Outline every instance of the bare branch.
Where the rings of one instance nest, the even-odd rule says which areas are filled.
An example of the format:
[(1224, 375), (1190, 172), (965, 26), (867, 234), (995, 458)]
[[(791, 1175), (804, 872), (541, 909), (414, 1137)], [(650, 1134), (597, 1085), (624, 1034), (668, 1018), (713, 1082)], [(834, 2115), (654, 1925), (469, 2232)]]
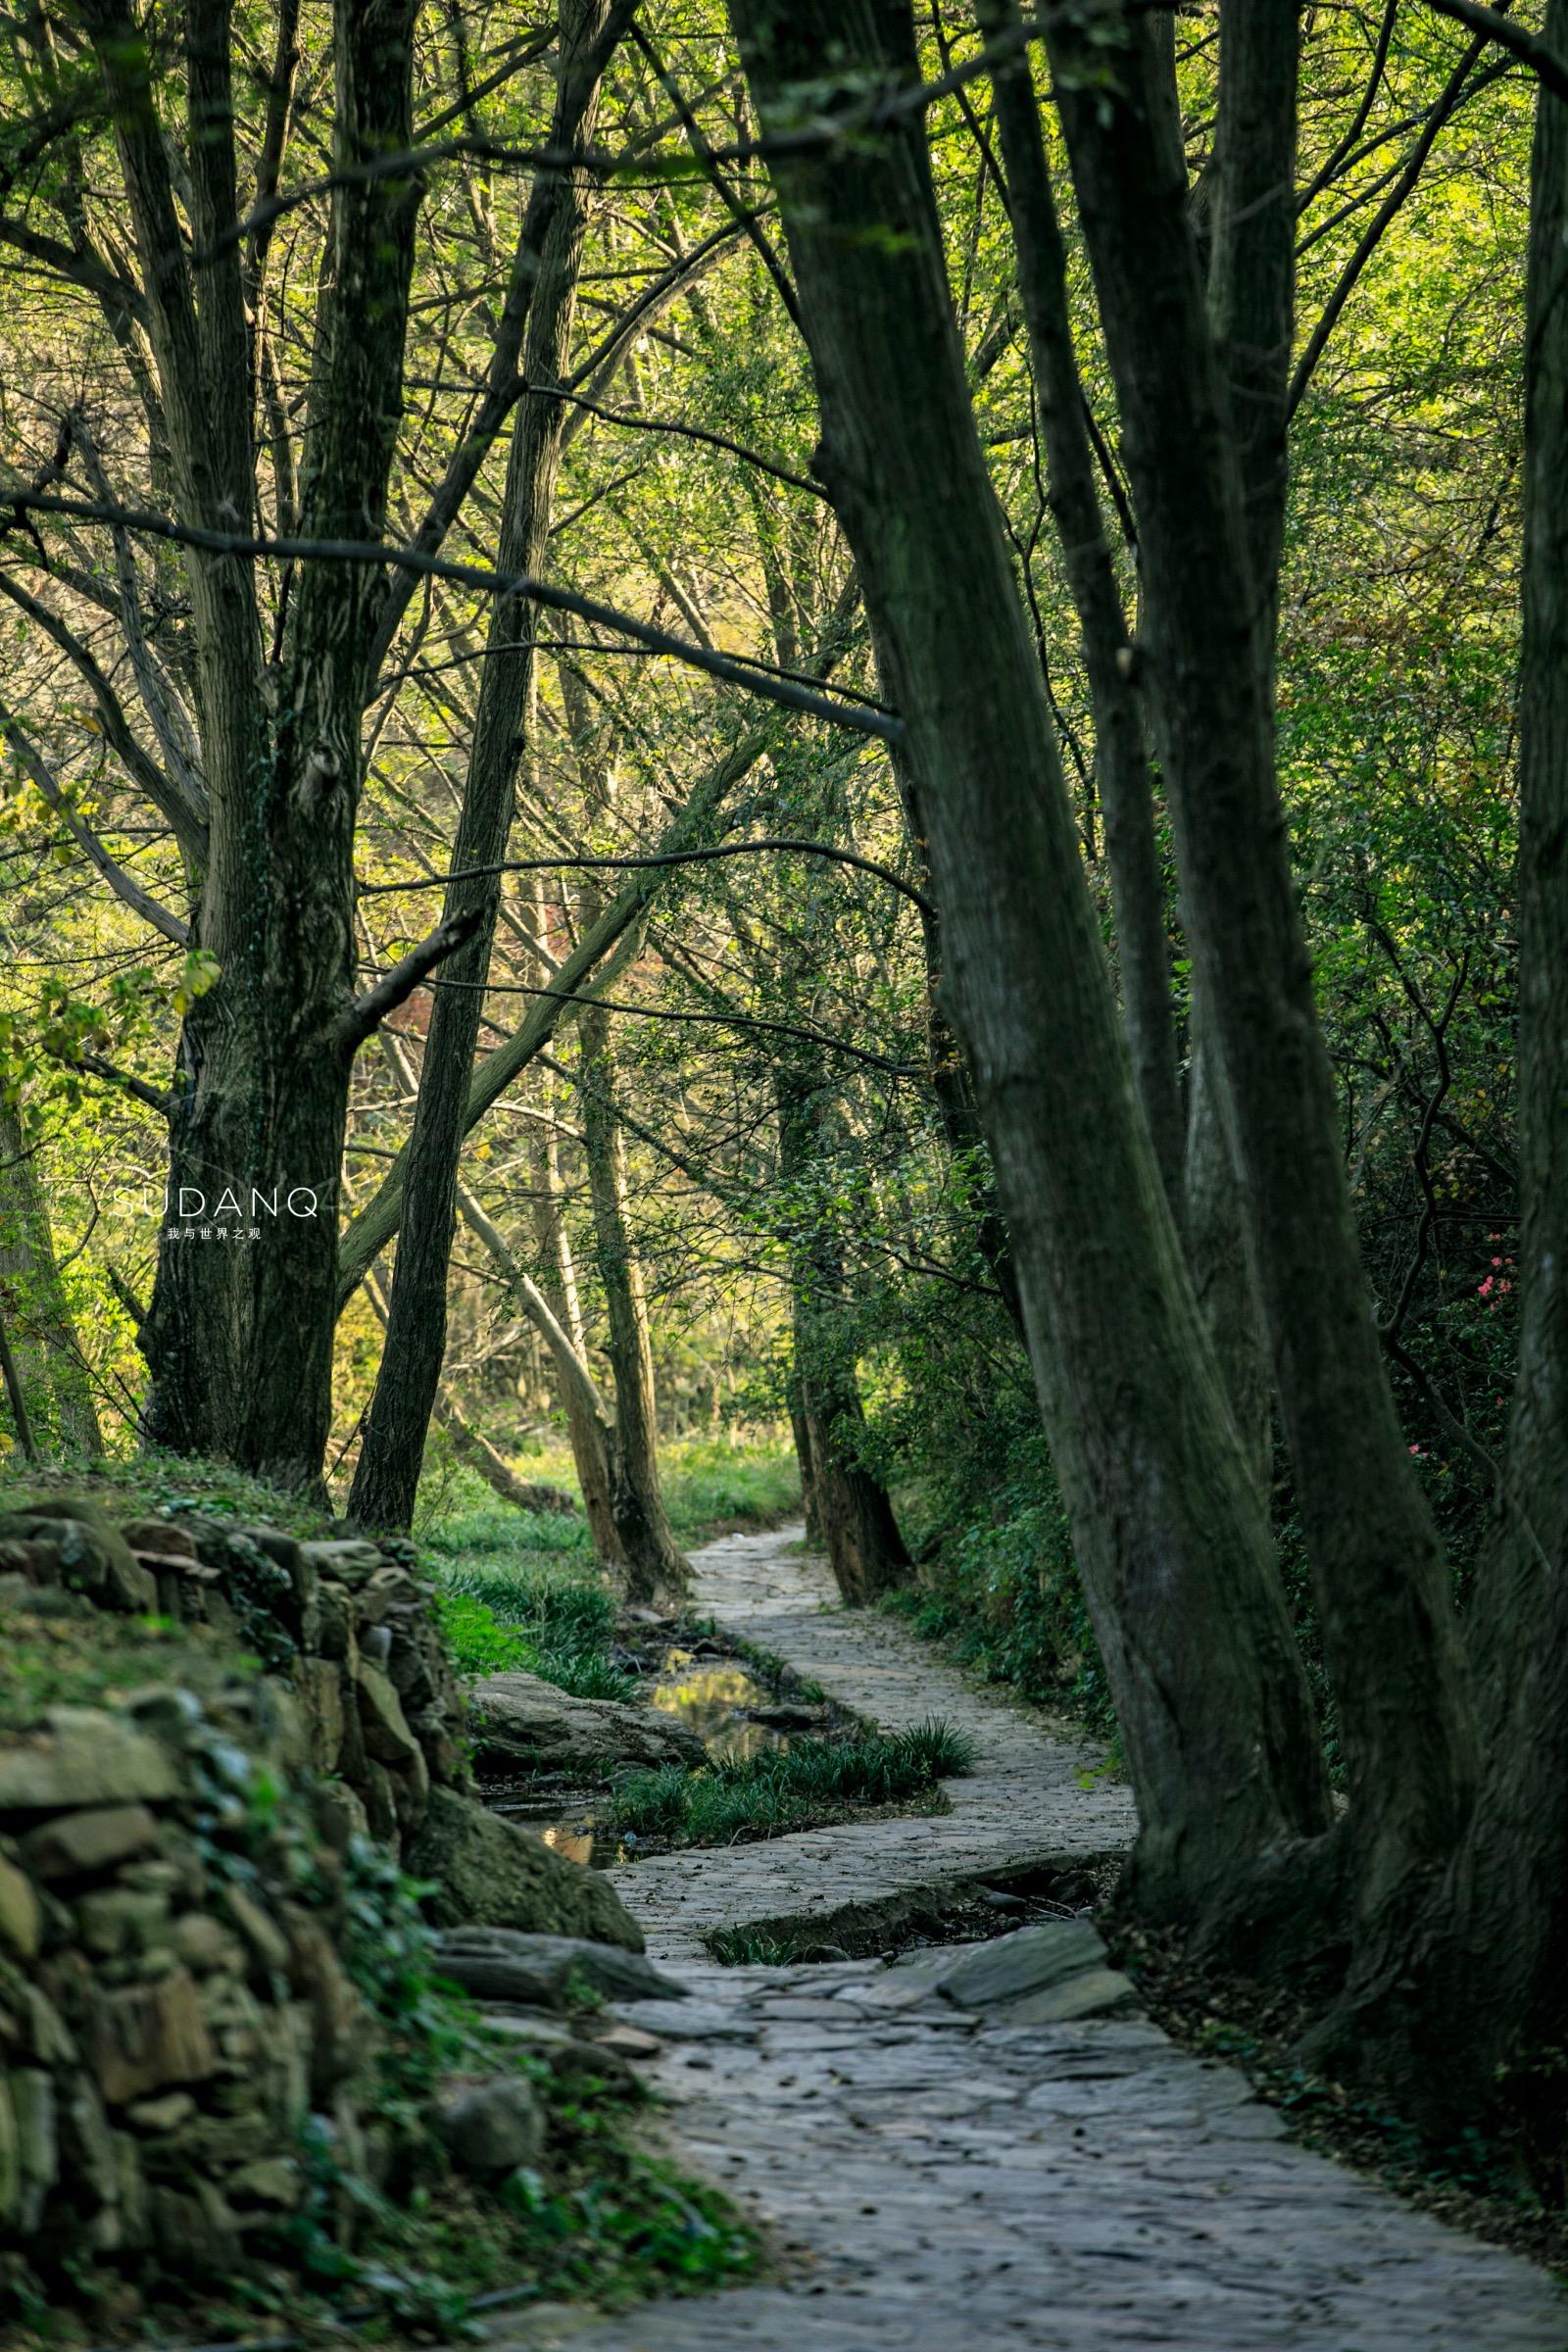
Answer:
[(335, 1041), (344, 1054), (352, 1055), (390, 1013), (398, 1008), (440, 963), (460, 949), (481, 927), (483, 908), (471, 908), (447, 919), (360, 997), (338, 1022)]
[(804, 715), (892, 742), (903, 735), (903, 722), (894, 715), (858, 708), (778, 677), (770, 668), (697, 645), (609, 606), (523, 573), (511, 574), (371, 540), (259, 537), (189, 524), (153, 513), (17, 489), (0, 493), (0, 512), (60, 514), (80, 520), (122, 524), (125, 529), (220, 555), (404, 568), (489, 595), (525, 600), (629, 637), (632, 641)]
[(23, 766), (50, 808), (61, 817), (84, 854), (121, 900), (171, 942), (181, 947), (189, 945), (189, 927), (142, 889), (112, 856), (92, 828), (77, 813), (39, 750), (6, 707), (0, 703), (0, 735), (12, 744)]
[(124, 766), (128, 775), (170, 823), (186, 854), (199, 863), (206, 862), (207, 845), (205, 798), (195, 806), (138, 743), (112, 684), (92, 653), (58, 614), (1, 570), (0, 591), (27, 614), (71, 660), (92, 692), (105, 737)]
[(382, 895), (432, 888), (503, 873), (570, 870), (638, 870), (714, 861), (763, 852), (781, 852), (814, 856), (867, 873), (883, 881), (928, 914), (936, 914), (933, 903), (916, 887), (880, 862), (836, 847), (795, 838), (769, 838), (683, 851), (615, 857), (566, 856), (530, 859), (510, 859), (491, 865), (460, 869), (422, 879), (360, 886), (360, 896)]

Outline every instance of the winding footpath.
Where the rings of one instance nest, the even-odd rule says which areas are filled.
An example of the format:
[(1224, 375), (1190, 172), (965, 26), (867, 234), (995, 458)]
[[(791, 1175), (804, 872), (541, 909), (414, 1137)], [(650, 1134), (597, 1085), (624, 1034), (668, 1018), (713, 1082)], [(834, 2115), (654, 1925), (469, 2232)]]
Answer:
[(657, 1960), (678, 1972), (693, 1997), (616, 2007), (664, 2043), (652, 2078), (667, 2098), (683, 2161), (720, 2182), (767, 2226), (780, 2259), (772, 2281), (606, 2318), (561, 2308), (498, 2326), (494, 2342), (514, 2352), (984, 2352), (993, 2345), (1032, 2352), (1568, 2352), (1568, 2299), (1542, 2271), (1445, 2226), (1285, 2138), (1279, 2119), (1233, 2070), (1190, 2056), (1126, 2006), (1062, 2022), (1030, 2022), (1028, 1998), (996, 2006), (949, 1951), (891, 1968), (863, 1960), (776, 1968), (717, 1968), (703, 1940), (714, 1928), (809, 1920), (831, 1941), (834, 1917), (931, 1888), (1113, 1854), (1135, 1826), (1128, 1792), (1094, 1778), (1098, 1755), (1002, 1695), (978, 1689), (897, 1623), (840, 1609), (824, 1564), (796, 1554), (799, 1529), (723, 1540), (696, 1555), (697, 1606), (887, 1729), (941, 1715), (974, 1740), (976, 1771), (947, 1785), (954, 1810), (944, 1817), (851, 1824), (746, 1846), (650, 1859), (612, 1873)]

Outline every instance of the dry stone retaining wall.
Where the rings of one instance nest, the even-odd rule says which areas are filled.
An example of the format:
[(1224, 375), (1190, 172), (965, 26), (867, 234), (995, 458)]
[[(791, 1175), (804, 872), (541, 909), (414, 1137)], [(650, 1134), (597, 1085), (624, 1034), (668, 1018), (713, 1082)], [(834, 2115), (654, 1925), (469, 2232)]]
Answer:
[(353, 1540), (304, 1543), (271, 1528), (233, 1525), (214, 1518), (145, 1519), (115, 1528), (89, 1503), (41, 1504), (0, 1517), (0, 1606), (37, 1607), (40, 1592), (75, 1592), (112, 1613), (160, 1615), (225, 1633), (291, 1684), (304, 1714), (313, 1768), (338, 1781), (347, 1821), (397, 1853), (424, 1822), (432, 1787), (466, 1788), (463, 1699), (442, 1646), (428, 1584), (415, 1572), (408, 1544)]
[(385, 2166), (391, 2142), (374, 2116), (374, 2065), (381, 2031), (337, 1956), (350, 1868), (333, 1844), (341, 1819), (313, 1820), (306, 1802), (279, 1796), (307, 1761), (308, 1740), (299, 1710), (263, 1680), (202, 1702), (176, 1687), (130, 1692), (119, 1711), (59, 1705), (0, 1748), (0, 2244), (40, 2278), (113, 2257), (129, 2272), (229, 2277), (307, 2196), (300, 2154), (310, 2121), (349, 2173)]

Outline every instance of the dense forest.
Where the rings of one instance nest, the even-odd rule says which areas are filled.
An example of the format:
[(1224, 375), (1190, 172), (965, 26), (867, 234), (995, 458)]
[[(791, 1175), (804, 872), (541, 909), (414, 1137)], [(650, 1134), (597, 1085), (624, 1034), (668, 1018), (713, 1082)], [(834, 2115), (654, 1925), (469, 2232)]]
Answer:
[(0, 565), (0, 1331), (12, 1469), (173, 1456), (220, 1464), (395, 1539), (454, 1466), (527, 1509), (568, 1482), (622, 1594), (663, 1606), (688, 1578), (661, 1469), (675, 1444), (794, 1446), (808, 1514), (847, 1603), (885, 1602), (1115, 1740), (1142, 1824), (1119, 1902), (1259, 1982), (1306, 1988), (1303, 2049), (1438, 2138), (1482, 2120), (1562, 2193), (1568, 1759), (1568, 0), (1507, 13), (1467, 0), (25, 0), (3, 26)]

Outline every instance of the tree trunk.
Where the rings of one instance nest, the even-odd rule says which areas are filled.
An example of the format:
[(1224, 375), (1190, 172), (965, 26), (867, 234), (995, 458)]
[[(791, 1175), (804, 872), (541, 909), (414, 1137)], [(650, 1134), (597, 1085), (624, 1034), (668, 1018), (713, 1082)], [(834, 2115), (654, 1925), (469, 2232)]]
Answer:
[(102, 1455), (103, 1446), (89, 1378), (57, 1266), (50, 1221), (32, 1152), (17, 1111), (0, 1104), (0, 1281), (12, 1305), (11, 1334), (22, 1389), (33, 1398), (35, 1421), (50, 1429), (70, 1452), (92, 1458)]
[(4, 1298), (0, 1296), (0, 1382), (4, 1387), (14, 1425), (18, 1449), (28, 1465), (36, 1465), (40, 1458), (28, 1412), (25, 1396), (10, 1340)]
[(786, 1070), (779, 1077), (780, 1170), (787, 1196), (796, 1207), (789, 1230), (794, 1348), (793, 1392), (805, 1441), (804, 1466), (808, 1461), (816, 1531), (846, 1606), (865, 1605), (904, 1582), (910, 1563), (885, 1488), (861, 1463), (857, 1438), (865, 1423), (853, 1363), (837, 1324), (846, 1288), (841, 1248), (830, 1210), (812, 1199), (825, 1123), (823, 1083)]
[(523, 1512), (562, 1514), (575, 1511), (575, 1499), (567, 1491), (548, 1484), (520, 1480), (501, 1455), (448, 1398), (437, 1396), (433, 1416), (449, 1435), (458, 1458), (475, 1470), (501, 1499)]
[(1258, 1283), (1252, 1256), (1235, 1142), (1229, 1128), (1218, 1052), (1203, 1013), (1204, 998), (1194, 999), (1187, 1135), (1181, 1200), (1186, 1255), (1199, 1308), (1213, 1347), (1244, 1451), (1260, 1495), (1267, 1497), (1272, 1482), (1272, 1377)]
[(817, 1492), (817, 1474), (811, 1425), (806, 1413), (799, 1379), (792, 1374), (789, 1389), (789, 1408), (793, 1439), (801, 1480), (805, 1542), (809, 1550), (819, 1549), (822, 1543), (822, 1518)]
[[(448, 1271), (456, 1215), (457, 1172), (499, 899), (494, 877), (481, 872), (448, 885), (443, 908), (448, 919), (472, 911), (480, 918), (470, 939), (449, 961), (435, 1001), (405, 1169), (404, 1204), (386, 1337), (349, 1506), (360, 1525), (402, 1530), (409, 1527), (445, 1348)], [(544, 568), (566, 407), (548, 392), (565, 379), (591, 183), (585, 170), (536, 173), (522, 239), (539, 257), (521, 356), (524, 380), (542, 389), (518, 403), (510, 451), (497, 568), (536, 576)], [(456, 873), (491, 867), (506, 854), (533, 667), (534, 607), (525, 600), (502, 595), (493, 601), (466, 787), (452, 860)], [(609, 0), (562, 0), (558, 98), (548, 145), (555, 153), (591, 142), (605, 59)]]
[[(177, 1450), (219, 1455), (286, 1484), (319, 1487), (330, 1414), (336, 1197), (352, 1056), (365, 1032), (354, 1007), (353, 834), (362, 764), (360, 730), (384, 578), (370, 566), (306, 564), (292, 581), (276, 664), (268, 665), (250, 564), (192, 549), (184, 564), (190, 601), (205, 804), (187, 808), (177, 829), (201, 885), (190, 944), (201, 956), (182, 1032), (170, 1122), (172, 1212), (140, 1339), (152, 1372), (147, 1434)], [(187, 0), (188, 244), (176, 207), (145, 29), (121, 0), (82, 0), (76, 16), (92, 45), (112, 113), (167, 434), (173, 500), (181, 522), (223, 533), (248, 528), (257, 480), (233, 133), (232, 30), (227, 0)], [(361, 169), (366, 158), (407, 151), (412, 135), (413, 0), (369, 8), (335, 0), (332, 203), (312, 369), (300, 527), (310, 537), (378, 538), (399, 420), (417, 181)]]
[(600, 1274), (607, 1301), (610, 1354), (616, 1400), (614, 1439), (611, 1462), (612, 1515), (625, 1560), (628, 1598), (643, 1603), (684, 1595), (692, 1573), (667, 1518), (660, 1481), (653, 1364), (641, 1272), (626, 1228), (624, 1145), (614, 1102), (614, 1074), (607, 1013), (593, 1006), (580, 1012), (581, 1071), (579, 1091)]
[[(535, 1152), (535, 1230), (544, 1291), (578, 1355), (586, 1360), (586, 1337), (581, 1314), (575, 1265), (561, 1195), (559, 1145), (553, 1128), (544, 1130)], [(599, 1563), (609, 1569), (621, 1566), (623, 1557), (611, 1501), (611, 1459), (603, 1422), (588, 1410), (575, 1381), (562, 1380), (560, 1386), (573, 1458)]]
[[(1147, 1904), (1191, 1921), (1227, 1911), (1257, 1856), (1327, 1828), (1327, 1795), (1312, 1718), (1262, 1519), (1196, 1307), (1121, 1033), (1042, 683), (971, 416), (921, 130), (909, 114), (854, 139), (774, 163), (817, 386), (822, 437), (818, 461), (857, 556), (872, 628), (917, 771), (933, 785), (926, 814), (956, 1022), (965, 1039), (1015, 1255), (1037, 1383), (1089, 1602), (1127, 1743), (1143, 1822), (1134, 1872)], [(919, 82), (912, 18), (903, 0), (731, 0), (730, 11), (766, 129), (796, 121), (792, 82), (812, 85), (812, 119), (823, 113), (823, 59), (851, 85)]]
[[(1079, 624), (1095, 724), (1097, 779), (1111, 879), (1124, 1019), (1138, 1090), (1163, 1180), (1173, 1201), (1180, 1200), (1183, 1143), (1169, 950), (1152, 783), (1126, 617), (1103, 521), (1068, 310), (1065, 260), (1027, 47), (993, 74), (997, 126), (1007, 179), (1006, 196), (1053, 514)], [(976, 18), (987, 38), (1014, 30), (1019, 20), (1015, 0), (976, 0)]]
[(1186, 203), (1185, 169), (1148, 18), (1097, 18), (1094, 43), (1065, 20), (1054, 20), (1049, 48), (1122, 416), (1148, 596), (1148, 645), (1168, 763), (1187, 928), (1230, 1097), (1280, 1401), (1311, 1557), (1324, 1650), (1340, 1706), (1353, 1799), (1348, 1829), (1358, 1862), (1355, 1892), (1368, 1951), (1396, 1948), (1425, 1874), (1453, 1847), (1473, 1801), (1479, 1751), (1445, 1559), (1401, 1436), (1367, 1298), (1273, 763), (1269, 606), (1255, 579), (1230, 412)]

